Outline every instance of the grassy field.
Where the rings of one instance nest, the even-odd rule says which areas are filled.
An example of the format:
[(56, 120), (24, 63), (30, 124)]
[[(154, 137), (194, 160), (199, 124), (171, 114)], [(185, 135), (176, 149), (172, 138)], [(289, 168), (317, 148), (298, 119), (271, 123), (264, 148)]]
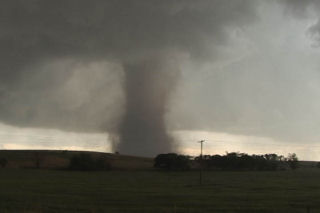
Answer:
[(188, 172), (131, 171), (81, 172), (27, 169), (0, 169), (0, 212), (106, 212), (135, 212), (139, 213), (146, 212), (229, 212), (320, 212), (320, 169), (311, 169), (292, 171), (262, 172), (204, 172), (204, 184), (200, 186), (198, 182), (199, 175), (196, 171)]

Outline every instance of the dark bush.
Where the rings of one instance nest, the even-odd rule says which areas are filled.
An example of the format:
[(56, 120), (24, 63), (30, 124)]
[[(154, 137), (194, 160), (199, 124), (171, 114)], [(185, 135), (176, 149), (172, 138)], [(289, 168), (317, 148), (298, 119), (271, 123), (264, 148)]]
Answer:
[(317, 168), (320, 168), (320, 163), (319, 161), (316, 165)]
[(110, 165), (105, 158), (101, 157), (97, 158), (93, 158), (93, 156), (89, 154), (84, 153), (80, 153), (82, 154), (74, 155), (70, 160), (69, 169), (71, 170), (88, 171), (107, 170), (111, 169), (110, 168)]
[(2, 168), (6, 167), (7, 163), (7, 159), (5, 158), (0, 158), (0, 167)]
[(154, 163), (154, 167), (157, 168), (169, 170), (189, 170), (190, 168), (190, 159), (188, 156), (175, 154), (176, 153), (169, 153), (167, 154), (160, 154), (155, 158)]

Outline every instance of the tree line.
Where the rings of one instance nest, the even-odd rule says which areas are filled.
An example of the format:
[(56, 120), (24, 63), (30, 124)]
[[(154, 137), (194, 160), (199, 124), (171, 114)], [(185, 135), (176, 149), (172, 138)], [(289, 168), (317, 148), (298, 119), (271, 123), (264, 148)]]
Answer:
[[(290, 153), (285, 157), (281, 155), (274, 154), (254, 155), (250, 155), (245, 153), (231, 152), (224, 155), (205, 155), (201, 157), (193, 157), (174, 153), (162, 154), (157, 155), (154, 160), (154, 168), (165, 170), (186, 170), (195, 169), (218, 170), (252, 170), (256, 171), (277, 170), (297, 169), (299, 166), (298, 156), (294, 153)], [(80, 153), (72, 156), (70, 159), (69, 164), (65, 169), (72, 170), (92, 171), (103, 170), (111, 170), (111, 164), (107, 158), (103, 156), (97, 157), (99, 156), (94, 157), (88, 153)], [(35, 162), (35, 168), (39, 168), (42, 160), (37, 153), (34, 158)], [(0, 157), (0, 168), (5, 168), (9, 160)], [(316, 167), (320, 168), (320, 163), (318, 163)]]
[(201, 157), (197, 157), (193, 158), (189, 156), (176, 154), (177, 153), (160, 154), (155, 158), (154, 167), (156, 168), (168, 170), (184, 170), (195, 169), (222, 170), (254, 170), (259, 171), (276, 170), (297, 169), (299, 165), (298, 156), (294, 153), (289, 153), (287, 157), (280, 155), (274, 154), (254, 155), (250, 155), (245, 153), (231, 152), (224, 155), (205, 155)]

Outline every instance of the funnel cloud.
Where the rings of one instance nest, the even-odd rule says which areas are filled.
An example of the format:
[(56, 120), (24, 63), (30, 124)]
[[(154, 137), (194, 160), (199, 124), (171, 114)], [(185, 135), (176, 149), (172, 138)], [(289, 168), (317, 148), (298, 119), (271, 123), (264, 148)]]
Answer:
[(165, 121), (165, 117), (169, 96), (171, 92), (175, 87), (179, 73), (179, 68), (174, 60), (166, 59), (165, 57), (157, 56), (158, 57), (146, 58), (140, 61), (131, 62), (124, 64), (125, 78), (125, 84), (126, 104), (125, 113), (119, 128), (120, 138), (120, 143), (117, 148), (121, 152), (139, 155), (145, 155), (147, 154), (153, 156), (157, 154), (170, 151), (173, 147), (173, 139), (167, 132)]

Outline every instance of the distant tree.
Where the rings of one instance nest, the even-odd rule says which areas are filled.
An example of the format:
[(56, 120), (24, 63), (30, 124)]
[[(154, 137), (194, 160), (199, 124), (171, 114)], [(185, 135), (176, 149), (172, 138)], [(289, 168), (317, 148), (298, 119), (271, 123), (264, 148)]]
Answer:
[(157, 168), (169, 170), (186, 170), (190, 169), (190, 158), (189, 156), (174, 154), (176, 153), (170, 153), (166, 154), (159, 154), (154, 160), (154, 167)]
[(298, 168), (299, 167), (299, 163), (297, 155), (294, 153), (289, 153), (286, 159), (287, 159), (287, 162), (290, 168), (294, 170)]
[(320, 163), (319, 161), (316, 165), (317, 168), (320, 168)]
[(5, 158), (0, 158), (0, 164), (1, 168), (4, 168), (7, 164), (7, 159)]
[(71, 170), (90, 171), (102, 170), (106, 170), (110, 169), (110, 165), (105, 158), (101, 157), (97, 158), (96, 159), (92, 157), (92, 155), (85, 153), (80, 153), (82, 154), (74, 155), (70, 160), (69, 169)]

